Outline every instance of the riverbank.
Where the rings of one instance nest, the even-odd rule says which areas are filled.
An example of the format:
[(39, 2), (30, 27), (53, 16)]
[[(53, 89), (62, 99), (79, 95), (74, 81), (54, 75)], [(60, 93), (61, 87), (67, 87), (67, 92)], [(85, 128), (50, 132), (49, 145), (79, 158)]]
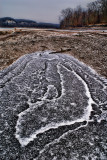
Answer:
[(70, 54), (76, 58), (90, 66), (103, 76), (107, 77), (107, 31), (106, 29), (94, 30), (69, 30), (39, 29), (20, 29), (22, 28), (14, 30), (14, 29), (2, 31), (0, 31), (0, 70), (4, 69), (5, 68), (11, 64), (22, 55), (32, 53), (38, 51), (42, 51), (49, 50), (53, 52), (57, 52)]

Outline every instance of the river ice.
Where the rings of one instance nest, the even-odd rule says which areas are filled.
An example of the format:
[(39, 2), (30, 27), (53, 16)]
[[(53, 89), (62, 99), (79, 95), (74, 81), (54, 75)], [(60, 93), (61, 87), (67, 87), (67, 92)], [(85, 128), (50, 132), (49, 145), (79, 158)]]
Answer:
[(106, 160), (107, 156), (107, 145), (106, 141), (107, 137), (107, 122), (106, 124), (107, 116), (107, 80), (101, 77), (92, 69), (71, 56), (64, 54), (53, 54), (49, 51), (45, 52), (39, 52), (26, 55), (20, 58), (6, 69), (0, 72), (0, 114), (1, 112), (0, 121), (0, 143), (1, 151), (0, 155), (1, 159), (16, 160), (42, 159), (51, 160), (55, 159), (58, 160), (77, 160), (92, 159), (99, 159)]

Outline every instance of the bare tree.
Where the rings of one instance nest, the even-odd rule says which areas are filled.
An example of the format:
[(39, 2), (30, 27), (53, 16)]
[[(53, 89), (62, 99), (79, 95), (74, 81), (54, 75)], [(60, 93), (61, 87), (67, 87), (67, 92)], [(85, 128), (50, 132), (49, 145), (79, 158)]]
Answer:
[(78, 8), (74, 9), (69, 8), (62, 10), (60, 20), (60, 24), (62, 28), (72, 27), (81, 26), (86, 26), (90, 24), (92, 25), (94, 24), (103, 23), (107, 23), (107, 0), (97, 0), (94, 2), (92, 2), (87, 5), (87, 10), (84, 10), (81, 6), (77, 6), (77, 7)]

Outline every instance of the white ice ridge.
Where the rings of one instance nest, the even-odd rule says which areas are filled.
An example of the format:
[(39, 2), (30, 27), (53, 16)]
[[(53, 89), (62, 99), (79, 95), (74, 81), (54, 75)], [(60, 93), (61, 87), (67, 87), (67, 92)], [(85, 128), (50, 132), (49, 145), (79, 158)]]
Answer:
[[(105, 92), (105, 89), (107, 89), (107, 80), (104, 77), (100, 77), (101, 78), (97, 77), (95, 75), (97, 75), (97, 72), (89, 66), (88, 66), (88, 70), (90, 71), (91, 74), (89, 75), (85, 70), (84, 71), (82, 67), (87, 67), (85, 63), (81, 62), (81, 64), (80, 64), (79, 60), (76, 59), (74, 59), (74, 57), (72, 57), (73, 60), (71, 60), (72, 64), (77, 65), (78, 64), (78, 69), (79, 69), (87, 75), (94, 79), (100, 84), (103, 86), (103, 90)], [(69, 66), (71, 66), (72, 69), (72, 67), (71, 64), (68, 62), (66, 64), (68, 64)], [(82, 64), (82, 66), (81, 65)], [(91, 75), (92, 74), (92, 75)]]
[[(60, 64), (57, 67), (58, 71), (60, 75), (60, 78), (62, 82), (61, 82), (62, 84), (61, 85), (63, 86), (63, 76), (61, 72), (60, 73), (60, 68), (62, 67), (69, 71), (69, 72), (73, 72), (74, 75), (75, 73), (75, 75), (83, 84), (84, 85), (86, 94), (88, 98), (88, 105), (84, 111), (84, 115), (80, 118), (76, 120), (72, 121), (66, 121), (62, 120), (61, 122), (57, 123), (53, 123), (53, 122), (49, 124), (44, 127), (42, 127), (36, 131), (28, 137), (26, 137), (22, 138), (20, 135), (20, 121), (25, 113), (25, 111), (28, 112), (32, 109), (30, 108), (29, 108), (26, 110), (20, 113), (18, 116), (19, 117), (16, 125), (16, 130), (15, 137), (17, 138), (21, 145), (23, 147), (27, 146), (29, 143), (30, 142), (34, 140), (37, 136), (38, 134), (43, 133), (51, 129), (54, 129), (59, 127), (60, 126), (71, 125), (77, 122), (89, 121), (89, 118), (91, 114), (92, 108), (92, 103), (94, 103), (95, 105), (95, 103), (92, 98), (87, 84), (78, 74), (73, 71), (72, 71), (68, 69), (64, 66)], [(62, 88), (63, 93), (64, 92), (64, 88)], [(38, 105), (40, 103), (42, 103), (42, 101), (38, 103), (37, 101)]]
[[(92, 100), (91, 94), (88, 87), (87, 83), (82, 79), (83, 78), (79, 76), (76, 72), (72, 71), (73, 74), (82, 82), (85, 87), (87, 97), (89, 98), (88, 103), (88, 105), (86, 109), (83, 117), (82, 116), (83, 119), (88, 121), (92, 110), (94, 110), (92, 108), (92, 104), (96, 104), (93, 99)], [(60, 64), (58, 67), (58, 71), (60, 69), (60, 65), (61, 66), (67, 70), (71, 72), (71, 70), (70, 70), (64, 66)], [(62, 80), (63, 83), (63, 79), (61, 74), (59, 71), (60, 76)], [(64, 93), (64, 88), (63, 91)], [(63, 84), (62, 85), (63, 87)]]
[(71, 133), (80, 129), (81, 128), (86, 127), (88, 123), (86, 125), (82, 125), (78, 127), (73, 130), (70, 130), (64, 133), (58, 138), (55, 139), (51, 142), (45, 145), (45, 147), (39, 152), (39, 156), (36, 158), (32, 159), (34, 160), (38, 160), (38, 157), (46, 150), (46, 148), (47, 150), (50, 145), (54, 145), (54, 144), (59, 142), (61, 139), (62, 138), (63, 138), (69, 133)]
[[(16, 131), (16, 134), (15, 135), (18, 140), (23, 148), (24, 147), (26, 146), (32, 141), (36, 138), (37, 138), (37, 135), (45, 132), (51, 129), (56, 129), (60, 126), (71, 125), (77, 122), (82, 122), (86, 119), (82, 118), (79, 118), (81, 119), (78, 119), (74, 121), (65, 121), (64, 123), (64, 121), (60, 123), (54, 124), (56, 123), (52, 123), (48, 125), (45, 127), (43, 127), (35, 132), (33, 134), (26, 138), (21, 138), (19, 134), (18, 135)], [(17, 130), (17, 126), (16, 129)]]

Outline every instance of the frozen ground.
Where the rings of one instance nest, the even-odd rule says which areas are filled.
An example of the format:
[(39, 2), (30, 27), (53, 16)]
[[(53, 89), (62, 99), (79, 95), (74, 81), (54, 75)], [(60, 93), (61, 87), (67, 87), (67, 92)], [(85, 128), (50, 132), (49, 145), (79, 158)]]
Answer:
[(88, 30), (83, 32), (83, 30), (73, 30), (71, 31), (67, 30), (63, 30), (35, 29), (31, 30), (27, 29), (25, 30), (17, 29), (15, 32), (11, 30), (7, 31), (0, 31), (0, 70), (1, 70), (7, 67), (20, 57), (28, 53), (32, 53), (38, 51), (42, 51), (51, 50), (55, 52), (59, 52), (63, 53), (63, 52), (71, 54), (71, 55), (87, 64), (97, 71), (100, 74), (106, 77), (107, 79), (107, 34), (106, 30), (103, 32), (104, 29), (100, 30), (91, 30), (91, 32)]
[(50, 51), (42, 52), (28, 54), (22, 57), (6, 69), (0, 72), (0, 122), (0, 147), (1, 149), (0, 156), (2, 160), (107, 160), (107, 80), (99, 76), (95, 71), (71, 56), (58, 53), (54, 54)]

